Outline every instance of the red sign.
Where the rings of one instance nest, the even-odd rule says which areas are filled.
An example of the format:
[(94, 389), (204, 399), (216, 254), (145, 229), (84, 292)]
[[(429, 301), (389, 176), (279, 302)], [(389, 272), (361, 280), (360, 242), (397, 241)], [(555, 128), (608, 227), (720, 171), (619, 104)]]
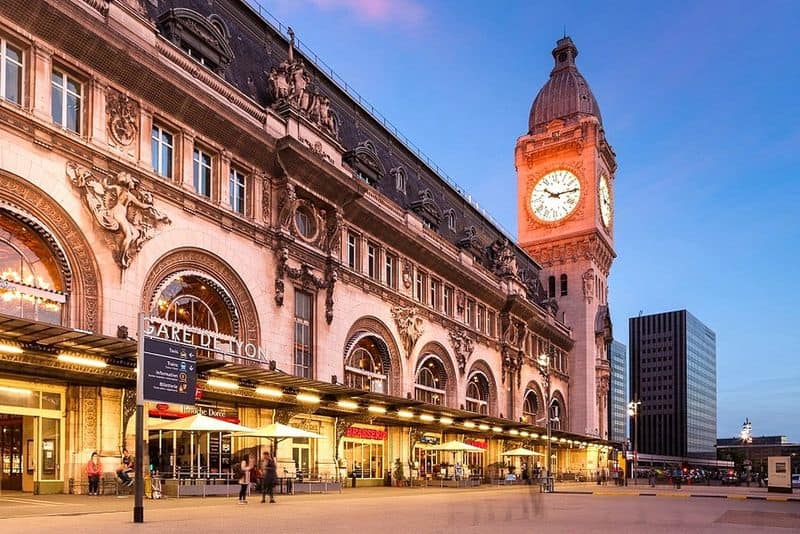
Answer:
[(486, 449), (487, 447), (487, 443), (486, 441), (466, 440), (465, 439), (465, 443), (482, 449)]
[(386, 437), (386, 431), (355, 427), (349, 427), (345, 433), (345, 437), (351, 438), (375, 440), (383, 441)]

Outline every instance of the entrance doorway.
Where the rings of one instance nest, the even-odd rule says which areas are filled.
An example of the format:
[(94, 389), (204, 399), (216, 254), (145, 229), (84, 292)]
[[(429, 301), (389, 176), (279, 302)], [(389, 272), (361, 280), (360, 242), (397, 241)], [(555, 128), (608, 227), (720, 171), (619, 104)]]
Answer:
[(293, 443), (292, 454), (297, 474), (301, 478), (307, 478), (310, 474), (310, 468), (311, 448), (308, 438), (294, 438)]
[(22, 417), (4, 414), (0, 414), (0, 489), (22, 491), (23, 448), (22, 443), (23, 430), (22, 423)]

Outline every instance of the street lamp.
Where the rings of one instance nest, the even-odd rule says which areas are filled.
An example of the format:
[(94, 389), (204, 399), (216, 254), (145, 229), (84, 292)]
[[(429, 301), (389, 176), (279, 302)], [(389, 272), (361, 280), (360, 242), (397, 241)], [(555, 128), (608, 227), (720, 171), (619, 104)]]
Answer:
[(547, 410), (545, 414), (547, 437), (547, 452), (546, 475), (546, 485), (547, 491), (552, 492), (553, 488), (551, 468), (551, 464), (552, 460), (551, 455), (551, 415), (550, 411), (551, 407), (551, 388), (550, 365), (550, 356), (546, 353), (541, 353), (537, 359), (538, 369), (545, 385), (546, 399), (545, 405)]
[(638, 456), (638, 430), (637, 426), (639, 406), (641, 405), (641, 401), (632, 401), (628, 403), (628, 415), (633, 418), (634, 426), (634, 464), (632, 476), (634, 480), (634, 484), (638, 484), (637, 478)]

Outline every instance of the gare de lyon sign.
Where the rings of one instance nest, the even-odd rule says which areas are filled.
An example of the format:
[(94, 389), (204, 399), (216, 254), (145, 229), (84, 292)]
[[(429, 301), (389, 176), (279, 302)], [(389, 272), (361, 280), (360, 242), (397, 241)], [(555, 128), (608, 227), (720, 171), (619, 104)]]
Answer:
[(155, 317), (143, 317), (139, 326), (143, 333), (141, 350), (142, 364), (142, 400), (188, 405), (193, 405), (196, 397), (196, 367), (197, 351), (202, 350), (212, 352), (220, 356), (222, 360), (231, 361), (235, 358), (261, 364), (269, 363), (269, 359), (263, 349), (251, 343), (243, 342), (231, 336)]

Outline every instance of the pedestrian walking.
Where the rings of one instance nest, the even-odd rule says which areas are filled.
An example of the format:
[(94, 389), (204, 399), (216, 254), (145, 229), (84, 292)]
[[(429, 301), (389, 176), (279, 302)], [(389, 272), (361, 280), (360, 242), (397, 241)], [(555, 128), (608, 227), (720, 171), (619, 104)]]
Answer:
[(651, 487), (655, 487), (656, 474), (654, 469), (650, 469), (648, 472), (648, 480)]
[[(240, 463), (234, 465), (234, 476), (237, 476), (238, 471), (238, 482), (240, 486), (239, 498), (238, 499), (238, 504), (247, 504), (247, 494), (250, 483), (250, 472), (252, 468), (251, 462), (249, 454), (245, 454)], [(235, 468), (238, 464), (238, 470)]]
[(262, 477), (261, 484), (262, 498), (261, 503), (266, 503), (266, 496), (269, 495), (269, 503), (275, 503), (274, 494), (274, 487), (277, 477), (277, 466), (275, 461), (269, 452), (264, 452), (261, 465)]

